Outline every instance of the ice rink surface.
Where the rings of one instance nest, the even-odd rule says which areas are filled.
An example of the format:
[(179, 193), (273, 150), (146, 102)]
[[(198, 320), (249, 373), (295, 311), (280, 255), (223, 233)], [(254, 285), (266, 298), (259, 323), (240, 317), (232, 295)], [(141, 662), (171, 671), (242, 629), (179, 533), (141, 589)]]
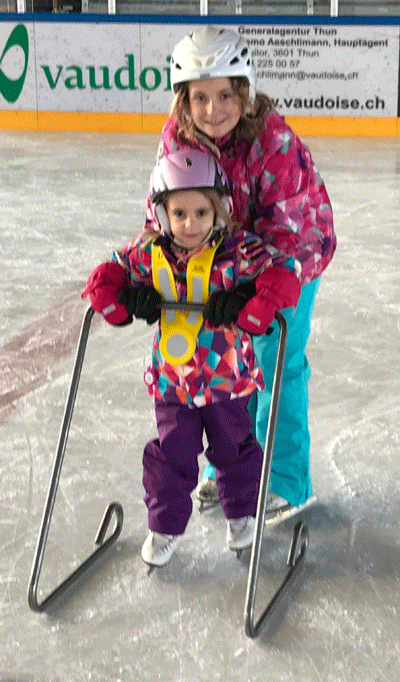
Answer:
[[(306, 139), (325, 181), (333, 203), (338, 241), (337, 254), (323, 276), (315, 310), (308, 354), (313, 373), (310, 385), (310, 424), (312, 435), (312, 475), (318, 503), (302, 515), (311, 535), (305, 570), (283, 609), (256, 640), (245, 636), (243, 615), (249, 556), (237, 557), (225, 547), (225, 521), (219, 508), (200, 514), (195, 503), (189, 527), (170, 565), (149, 575), (138, 553), (147, 531), (141, 476), (141, 454), (144, 443), (155, 434), (152, 404), (142, 380), (154, 330), (139, 322), (117, 330), (97, 318), (92, 325), (39, 586), (41, 599), (93, 550), (93, 540), (106, 505), (115, 499), (123, 505), (125, 518), (122, 534), (107, 560), (73, 596), (50, 616), (30, 611), (27, 600), (28, 584), (69, 384), (80, 326), (88, 304), (78, 298), (91, 269), (137, 233), (142, 227), (148, 181), (155, 158), (158, 135), (64, 134), (0, 132), (1, 268), (0, 329), (1, 356), (0, 455), (0, 682), (206, 682), (217, 680), (228, 682), (393, 682), (400, 673), (400, 378), (399, 363), (400, 329), (400, 141), (395, 139)], [(293, 519), (264, 534), (257, 605), (264, 606), (283, 577)]]

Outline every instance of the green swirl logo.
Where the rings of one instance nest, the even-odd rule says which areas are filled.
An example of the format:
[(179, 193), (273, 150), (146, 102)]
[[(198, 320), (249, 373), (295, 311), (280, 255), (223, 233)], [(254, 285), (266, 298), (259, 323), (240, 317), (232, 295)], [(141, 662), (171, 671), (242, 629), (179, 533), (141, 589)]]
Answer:
[(21, 24), (15, 27), (11, 33), (0, 57), (0, 67), (5, 56), (10, 49), (17, 45), (22, 49), (25, 57), (25, 63), (23, 71), (21, 75), (18, 79), (9, 79), (0, 68), (0, 93), (7, 102), (12, 103), (16, 102), (22, 90), (27, 72), (29, 52), (29, 44), (28, 33), (25, 25)]

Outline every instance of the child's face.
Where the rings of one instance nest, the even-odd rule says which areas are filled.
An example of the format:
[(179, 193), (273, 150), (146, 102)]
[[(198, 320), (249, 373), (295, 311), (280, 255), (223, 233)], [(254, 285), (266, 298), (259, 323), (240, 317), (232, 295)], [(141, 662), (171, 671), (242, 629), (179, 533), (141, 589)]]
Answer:
[(191, 115), (194, 122), (197, 127), (210, 138), (215, 138), (222, 137), (234, 129), (240, 119), (241, 113), (241, 105), (239, 96), (234, 93), (230, 79), (225, 77), (220, 77), (188, 82), (189, 95), (189, 102)]
[(214, 209), (212, 203), (202, 192), (195, 190), (179, 190), (168, 196), (166, 202), (166, 207), (172, 233), (177, 243), (185, 248), (192, 249), (199, 247), (209, 234), (214, 224)]

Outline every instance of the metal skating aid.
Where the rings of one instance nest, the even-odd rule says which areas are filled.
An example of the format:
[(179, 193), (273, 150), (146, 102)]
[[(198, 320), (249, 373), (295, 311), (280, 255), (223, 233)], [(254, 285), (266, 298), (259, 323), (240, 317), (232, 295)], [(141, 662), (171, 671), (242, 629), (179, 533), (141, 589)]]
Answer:
[[(84, 562), (43, 600), (39, 603), (37, 595), (38, 585), (49, 530), (61, 472), (68, 435), (78, 387), (84, 356), (91, 322), (94, 312), (93, 308), (89, 308), (85, 315), (81, 331), (71, 383), (62, 425), (51, 479), (40, 532), (33, 563), (32, 572), (28, 592), (28, 602), (31, 609), (38, 612), (44, 612), (57, 601), (80, 579), (85, 575), (116, 540), (119, 536), (123, 525), (123, 507), (117, 502), (110, 503), (105, 512), (95, 539), (95, 543), (98, 547)], [(115, 516), (115, 527), (109, 538), (104, 543), (104, 539), (113, 516)]]
[(300, 520), (295, 527), (287, 561), (289, 570), (283, 582), (256, 622), (254, 622), (254, 608), (265, 519), (274, 444), (282, 381), (288, 333), (286, 320), (282, 314), (277, 311), (276, 316), (280, 329), (269, 417), (257, 509), (255, 532), (251, 553), (247, 590), (244, 613), (246, 636), (253, 638), (259, 634), (276, 609), (303, 568), (308, 545), (308, 529)]

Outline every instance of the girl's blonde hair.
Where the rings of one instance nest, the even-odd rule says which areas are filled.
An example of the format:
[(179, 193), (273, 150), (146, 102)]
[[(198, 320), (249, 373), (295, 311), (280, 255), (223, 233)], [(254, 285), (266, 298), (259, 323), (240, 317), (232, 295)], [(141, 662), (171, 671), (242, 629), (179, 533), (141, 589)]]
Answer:
[[(261, 131), (265, 123), (265, 115), (274, 110), (273, 103), (267, 95), (257, 92), (254, 103), (249, 101), (249, 89), (247, 79), (243, 77), (229, 77), (234, 94), (238, 96), (241, 108), (241, 116), (233, 132), (235, 141), (239, 142), (244, 141), (251, 145), (259, 132)], [(202, 137), (203, 133), (197, 129), (193, 121), (190, 110), (189, 93), (189, 83), (185, 82), (180, 85), (172, 103), (170, 112), (171, 116), (176, 116), (178, 128), (177, 134), (180, 141), (185, 144), (191, 144), (199, 132)]]
[[(233, 221), (225, 206), (221, 196), (215, 189), (207, 188), (199, 188), (195, 187), (194, 190), (202, 193), (211, 203), (215, 214), (214, 221), (214, 225), (218, 228), (218, 224), (225, 225), (225, 228), (221, 228), (226, 233), (231, 234), (236, 225)], [(160, 230), (150, 228), (145, 230), (142, 236), (144, 237), (146, 244), (154, 240), (160, 236)], [(167, 212), (167, 202), (168, 198), (173, 192), (179, 190), (171, 190), (162, 202)], [(187, 191), (189, 188), (178, 191)]]

